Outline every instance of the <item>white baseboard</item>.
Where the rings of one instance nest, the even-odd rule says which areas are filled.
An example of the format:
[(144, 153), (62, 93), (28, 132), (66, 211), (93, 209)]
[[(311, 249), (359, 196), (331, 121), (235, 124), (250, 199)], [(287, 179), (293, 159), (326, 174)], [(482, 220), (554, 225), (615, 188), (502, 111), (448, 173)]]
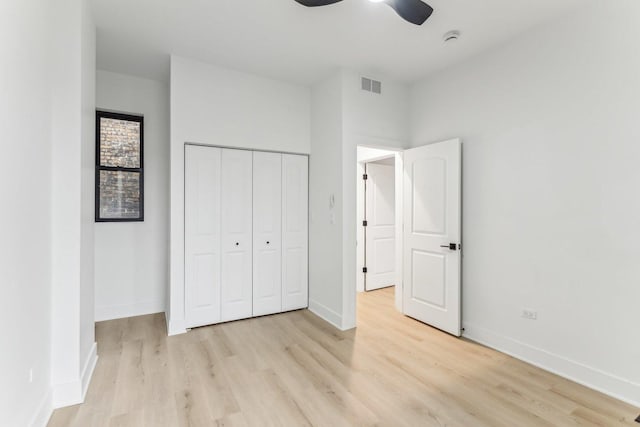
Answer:
[(569, 359), (564, 357), (496, 333), (486, 329), (465, 323), (464, 337), (504, 353), (555, 374), (640, 408), (640, 384), (632, 382), (620, 377)]
[(87, 358), (84, 365), (81, 378), (82, 392), (82, 401), (84, 402), (88, 388), (96, 366), (98, 358), (97, 351), (97, 344), (98, 343), (94, 342), (90, 350)]
[[(175, 319), (166, 318), (167, 332), (168, 336), (171, 336), (183, 334), (187, 332), (186, 326), (184, 321), (182, 321)], [(166, 317), (166, 312), (165, 315)]]
[(342, 316), (336, 312), (322, 304), (312, 300), (309, 300), (309, 305), (308, 309), (313, 313), (334, 326), (340, 330), (345, 330), (342, 326)]
[(152, 301), (148, 301), (122, 305), (100, 306), (95, 306), (95, 321), (103, 321), (151, 314), (160, 313), (165, 311), (165, 300), (154, 300)]
[(29, 427), (46, 427), (48, 423), (53, 411), (52, 398), (52, 393), (51, 389), (48, 389), (47, 392), (41, 401), (36, 410), (34, 415), (29, 423)]
[(53, 391), (52, 408), (59, 408), (83, 403), (98, 359), (97, 352), (97, 344), (94, 342), (85, 361), (80, 378), (68, 383), (53, 385)]

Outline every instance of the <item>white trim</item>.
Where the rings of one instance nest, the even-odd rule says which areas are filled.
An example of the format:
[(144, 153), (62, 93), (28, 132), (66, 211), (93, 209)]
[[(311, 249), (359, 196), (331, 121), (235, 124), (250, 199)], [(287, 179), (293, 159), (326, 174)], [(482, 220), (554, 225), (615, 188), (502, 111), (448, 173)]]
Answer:
[(165, 311), (165, 300), (153, 300), (151, 301), (147, 301), (121, 305), (103, 306), (96, 306), (95, 311), (95, 322), (124, 318), (151, 314), (160, 313)]
[(97, 352), (97, 344), (98, 343), (94, 342), (91, 348), (83, 369), (81, 377), (82, 395), (82, 402), (84, 402), (89, 385), (97, 364), (98, 357)]
[(223, 145), (212, 143), (184, 142), (185, 146), (186, 145), (217, 148), (224, 149), (228, 149), (244, 151), (258, 152), (280, 154), (293, 155), (306, 156), (308, 159), (311, 155), (310, 153), (306, 153), (300, 152), (273, 150), (261, 148), (250, 148), (242, 146)]
[(397, 139), (391, 139), (382, 137), (377, 137), (359, 134), (352, 134), (351, 137), (357, 139), (356, 145), (361, 147), (385, 150), (390, 151), (397, 153), (401, 153), (407, 148), (402, 148), (408, 146), (406, 141), (401, 141)]
[(178, 335), (188, 333), (184, 321), (176, 320), (170, 318), (166, 318), (166, 313), (165, 315), (167, 328), (167, 332), (168, 336)]
[(71, 382), (53, 385), (53, 392), (52, 407), (55, 409), (82, 403), (81, 394), (81, 385), (79, 380)]
[(640, 384), (632, 382), (628, 380), (556, 354), (547, 351), (468, 323), (464, 323), (464, 337), (468, 339), (502, 352), (535, 366), (617, 399), (640, 408)]
[(359, 293), (365, 291), (365, 285), (364, 274), (362, 270), (364, 266), (365, 250), (364, 228), (362, 225), (362, 221), (365, 217), (365, 194), (364, 183), (362, 177), (365, 171), (365, 163), (358, 161), (356, 167), (356, 219), (355, 217), (356, 225), (356, 291)]
[(33, 417), (28, 425), (31, 427), (46, 427), (53, 412), (52, 399), (52, 389), (48, 389), (44, 396), (37, 408)]
[(98, 359), (97, 352), (97, 345), (94, 341), (83, 367), (81, 376), (77, 380), (67, 383), (54, 385), (53, 389), (52, 408), (59, 408), (83, 403)]
[[(353, 329), (357, 327), (355, 317), (352, 317), (351, 319), (344, 319), (343, 322), (342, 327), (338, 328), (342, 331), (345, 331)], [(355, 313), (354, 312), (354, 316), (355, 316)]]
[(308, 309), (313, 313), (324, 320), (341, 330), (347, 330), (342, 328), (342, 317), (338, 313), (322, 304), (312, 300), (309, 300), (309, 305)]
[[(393, 158), (395, 158), (395, 156), (398, 152), (398, 150), (389, 150), (377, 148), (375, 148), (382, 151), (385, 150), (389, 152), (385, 154), (380, 154), (376, 156), (368, 157), (367, 157), (363, 159), (358, 158), (357, 162), (361, 164), (365, 164), (379, 162), (377, 161)], [(367, 148), (372, 148), (370, 147), (364, 147)], [(357, 147), (361, 147), (363, 146), (359, 146)]]
[(395, 205), (396, 227), (395, 233), (396, 243), (395, 251), (396, 271), (396, 278), (394, 294), (394, 304), (397, 311), (403, 313), (403, 268), (404, 220), (403, 210), (404, 208), (403, 196), (404, 174), (404, 155), (402, 151), (395, 154)]

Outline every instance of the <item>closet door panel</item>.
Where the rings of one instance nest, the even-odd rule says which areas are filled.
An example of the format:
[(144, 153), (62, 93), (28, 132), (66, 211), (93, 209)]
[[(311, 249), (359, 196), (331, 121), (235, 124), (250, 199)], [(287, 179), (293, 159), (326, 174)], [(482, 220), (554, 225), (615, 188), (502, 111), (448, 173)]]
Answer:
[(257, 316), (281, 312), (282, 310), (281, 245), (282, 237), (281, 233), (282, 215), (281, 179), (282, 155), (278, 153), (253, 152), (253, 189), (254, 193), (253, 210), (254, 254), (253, 285), (253, 315)]
[(252, 152), (248, 151), (228, 149), (222, 149), (221, 162), (221, 230), (222, 240), (221, 291), (221, 321), (227, 321), (251, 317), (252, 313)]
[(220, 289), (220, 248), (221, 244), (220, 225), (220, 193), (221, 187), (220, 176), (221, 150), (217, 148), (186, 145), (185, 150), (185, 319), (187, 327), (195, 327), (219, 322), (221, 318)]
[(282, 310), (285, 311), (308, 307), (308, 160), (306, 156), (284, 154), (282, 158), (282, 258)]

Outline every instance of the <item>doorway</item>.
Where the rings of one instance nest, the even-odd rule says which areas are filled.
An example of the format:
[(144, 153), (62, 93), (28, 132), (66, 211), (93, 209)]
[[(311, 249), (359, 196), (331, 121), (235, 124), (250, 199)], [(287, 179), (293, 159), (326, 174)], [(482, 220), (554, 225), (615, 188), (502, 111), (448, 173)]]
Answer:
[(395, 161), (394, 156), (364, 164), (365, 171), (363, 175), (364, 203), (364, 215), (362, 223), (364, 239), (364, 266), (363, 270), (364, 282), (364, 292), (395, 286), (395, 222)]
[[(357, 242), (357, 256), (356, 285), (358, 293), (373, 292), (383, 289), (395, 295), (399, 278), (400, 259), (397, 255), (399, 239), (398, 220), (398, 200), (396, 196), (400, 194), (401, 175), (398, 176), (397, 162), (401, 151), (384, 148), (357, 146), (357, 207), (356, 212)], [(397, 309), (402, 309), (398, 306), (402, 295), (396, 295), (392, 300)]]
[(461, 336), (461, 239), (461, 184), (461, 140), (454, 139), (400, 151), (362, 146), (357, 146), (357, 249), (356, 288), (359, 301), (369, 293), (385, 292), (384, 301), (393, 301), (396, 309), (406, 315), (456, 336)]

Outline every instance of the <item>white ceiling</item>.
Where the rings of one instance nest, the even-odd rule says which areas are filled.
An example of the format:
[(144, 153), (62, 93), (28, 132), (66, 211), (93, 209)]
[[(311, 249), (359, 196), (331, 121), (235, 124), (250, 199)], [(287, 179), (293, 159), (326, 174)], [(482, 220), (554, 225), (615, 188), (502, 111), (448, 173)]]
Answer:
[[(427, 0), (436, 11), (422, 27), (405, 22), (387, 5), (366, 0), (348, 0), (329, 6), (308, 9), (290, 0), (91, 0), (98, 32), (98, 68), (156, 79), (167, 80), (171, 53), (283, 80), (305, 84), (317, 81), (342, 67), (380, 74), (406, 82), (414, 81), (435, 70), (445, 67), (509, 39), (535, 26), (567, 13), (587, 0)], [(452, 45), (443, 43), (442, 34), (453, 29), (461, 30), (463, 37)]]

